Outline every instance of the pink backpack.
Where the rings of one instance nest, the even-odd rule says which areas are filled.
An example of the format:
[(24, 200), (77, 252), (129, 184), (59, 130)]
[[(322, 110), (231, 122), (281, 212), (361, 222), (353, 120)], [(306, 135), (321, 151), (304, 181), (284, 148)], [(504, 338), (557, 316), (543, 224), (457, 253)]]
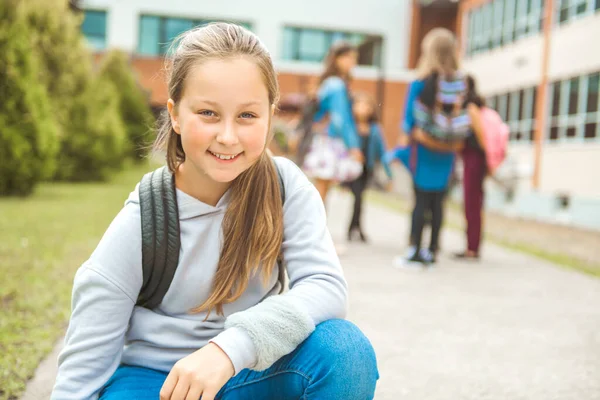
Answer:
[(499, 167), (506, 157), (507, 149), (510, 133), (509, 128), (496, 111), (487, 107), (483, 107), (480, 114), (484, 132), (486, 145), (486, 157), (489, 173), (493, 174), (495, 170)]

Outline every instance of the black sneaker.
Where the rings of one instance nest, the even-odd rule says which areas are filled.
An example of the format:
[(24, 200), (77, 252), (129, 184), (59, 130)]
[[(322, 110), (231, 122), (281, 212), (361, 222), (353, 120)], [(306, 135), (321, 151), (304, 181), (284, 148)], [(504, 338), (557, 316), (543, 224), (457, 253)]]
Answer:
[(424, 266), (423, 260), (421, 258), (420, 253), (415, 246), (410, 246), (407, 250), (404, 256), (399, 256), (394, 259), (393, 263), (394, 267), (399, 268), (412, 268), (419, 267), (419, 268)]
[(428, 249), (421, 249), (419, 252), (419, 257), (424, 264), (429, 265), (433, 264), (436, 262), (436, 258), (435, 253)]

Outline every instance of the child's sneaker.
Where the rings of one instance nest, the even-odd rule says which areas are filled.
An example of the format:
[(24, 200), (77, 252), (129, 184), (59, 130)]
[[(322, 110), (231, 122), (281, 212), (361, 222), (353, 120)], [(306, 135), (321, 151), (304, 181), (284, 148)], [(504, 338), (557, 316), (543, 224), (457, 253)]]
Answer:
[(423, 266), (423, 261), (421, 260), (420, 253), (415, 246), (410, 246), (407, 250), (404, 256), (399, 256), (395, 258), (393, 263), (395, 268), (419, 267)]
[(422, 248), (419, 252), (419, 257), (421, 260), (425, 265), (430, 265), (436, 262), (436, 258), (434, 253), (428, 249)]

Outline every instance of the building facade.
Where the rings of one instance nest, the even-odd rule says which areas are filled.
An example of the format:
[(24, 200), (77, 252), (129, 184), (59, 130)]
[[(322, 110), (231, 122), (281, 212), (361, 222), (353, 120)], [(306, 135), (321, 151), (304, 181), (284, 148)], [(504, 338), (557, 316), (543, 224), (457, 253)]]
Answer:
[(133, 64), (143, 85), (149, 91), (153, 107), (164, 107), (167, 97), (163, 68), (165, 51), (173, 38), (182, 31), (210, 21), (230, 21), (246, 26), (261, 38), (270, 51), (278, 71), (282, 94), (305, 92), (322, 68), (322, 60), (330, 45), (341, 38), (359, 46), (360, 64), (354, 73), (353, 89), (367, 92), (376, 98), (381, 107), (382, 121), (388, 146), (393, 146), (398, 136), (406, 88), (418, 59), (421, 39), (432, 28), (442, 26), (457, 32), (462, 48), (463, 67), (477, 78), (481, 92), (511, 127), (510, 155), (501, 173), (515, 184), (514, 196), (506, 196), (505, 192), (492, 183), (488, 189), (487, 205), (493, 209), (515, 215), (600, 229), (600, 187), (594, 183), (600, 181), (600, 129), (599, 92), (600, 52), (595, 51), (594, 39), (600, 34), (600, 0), (396, 0), (359, 1), (355, 0), (307, 0), (300, 2), (266, 0), (217, 2), (201, 2), (185, 0), (84, 0), (81, 5), (86, 15), (82, 28), (91, 45), (100, 53), (110, 48), (119, 48), (131, 54)]
[(491, 183), (487, 205), (503, 212), (555, 222), (562, 222), (600, 230), (600, 117), (599, 91), (600, 87), (600, 53), (594, 39), (600, 35), (600, 0), (468, 0), (461, 2), (458, 19), (459, 35), (463, 44), (463, 66), (477, 78), (481, 92), (511, 127), (510, 158), (503, 173), (516, 179), (517, 189), (513, 198), (507, 198)]
[[(368, 2), (352, 0), (319, 0), (289, 1), (257, 0), (251, 1), (206, 2), (183, 0), (85, 0), (80, 4), (86, 16), (82, 28), (91, 45), (100, 53), (111, 48), (119, 48), (131, 54), (134, 67), (138, 72), (142, 83), (150, 92), (153, 106), (162, 107), (168, 99), (163, 71), (163, 57), (168, 45), (177, 34), (194, 26), (213, 21), (230, 21), (246, 26), (259, 36), (271, 53), (278, 71), (282, 94), (305, 92), (310, 82), (322, 71), (322, 60), (330, 45), (340, 38), (352, 42), (359, 47), (359, 65), (354, 74), (353, 89), (368, 92), (375, 97), (380, 105), (385, 134), (390, 145), (396, 142), (406, 86), (411, 76), (410, 69), (417, 52), (411, 44), (411, 35), (420, 34), (411, 30), (415, 2), (391, 0)], [(453, 15), (445, 18), (455, 24), (456, 9)]]

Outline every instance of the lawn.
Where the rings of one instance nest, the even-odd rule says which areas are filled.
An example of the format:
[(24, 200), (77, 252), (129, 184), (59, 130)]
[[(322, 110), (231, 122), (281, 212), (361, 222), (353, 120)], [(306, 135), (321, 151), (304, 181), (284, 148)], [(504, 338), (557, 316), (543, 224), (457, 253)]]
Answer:
[(91, 253), (109, 224), (144, 173), (153, 168), (148, 164), (130, 167), (116, 176), (108, 183), (81, 184), (47, 183), (39, 186), (33, 195), (27, 198), (10, 198), (0, 199), (0, 314), (0, 400), (18, 399), (42, 358), (51, 350), (66, 328), (69, 314), (72, 283), (75, 272)]

